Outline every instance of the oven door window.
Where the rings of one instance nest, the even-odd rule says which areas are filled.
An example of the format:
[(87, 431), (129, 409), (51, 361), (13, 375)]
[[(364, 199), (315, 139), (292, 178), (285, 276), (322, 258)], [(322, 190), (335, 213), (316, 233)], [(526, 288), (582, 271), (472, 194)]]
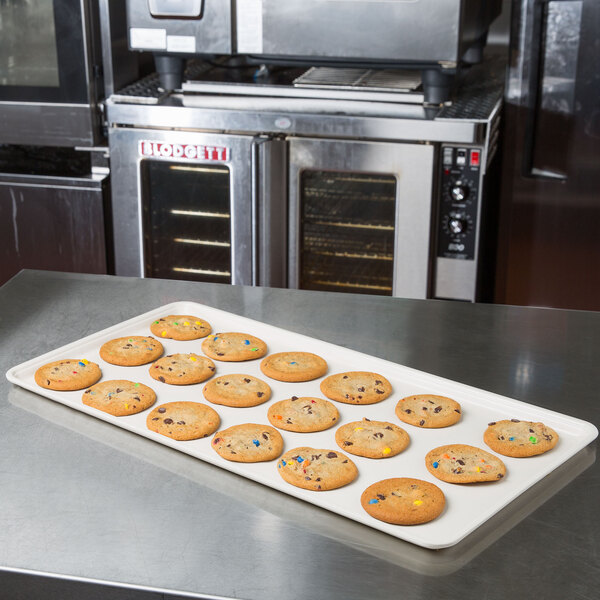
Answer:
[(88, 103), (86, 64), (85, 60), (86, 52), (83, 37), (83, 21), (81, 3), (70, 0), (13, 0), (0, 3), (0, 101)]
[(229, 168), (223, 166), (182, 164), (160, 161), (145, 160), (140, 163), (144, 214), (145, 276), (152, 277), (223, 283), (231, 283), (231, 176)]
[(393, 175), (306, 170), (300, 174), (300, 200), (301, 222), (300, 249), (300, 287), (304, 289), (389, 295), (393, 292), (397, 180)]

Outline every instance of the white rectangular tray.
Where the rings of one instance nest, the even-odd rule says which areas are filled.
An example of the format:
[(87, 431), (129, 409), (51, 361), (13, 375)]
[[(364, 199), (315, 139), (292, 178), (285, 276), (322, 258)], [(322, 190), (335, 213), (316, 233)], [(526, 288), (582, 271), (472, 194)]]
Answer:
[[(201, 304), (181, 301), (166, 305), (62, 347), (14, 367), (6, 373), (9, 381), (43, 396), (248, 478), (415, 544), (432, 549), (448, 547), (457, 543), (505, 506), (596, 438), (599, 430), (591, 423), (462, 384)], [(195, 315), (209, 322), (214, 332), (237, 331), (258, 336), (266, 342), (270, 353), (298, 350), (312, 352), (325, 358), (329, 365), (328, 374), (354, 370), (374, 371), (383, 375), (393, 384), (393, 395), (380, 403), (364, 406), (335, 403), (340, 413), (338, 425), (366, 417), (400, 424), (409, 434), (412, 441), (406, 451), (391, 458), (375, 460), (348, 454), (358, 467), (359, 475), (353, 483), (339, 489), (322, 492), (300, 489), (285, 482), (277, 472), (276, 461), (264, 463), (234, 463), (221, 458), (211, 447), (212, 436), (198, 440), (179, 442), (148, 430), (145, 423), (148, 411), (125, 417), (115, 417), (87, 406), (81, 402), (82, 391), (60, 392), (40, 388), (34, 381), (34, 372), (43, 364), (63, 358), (85, 358), (99, 364), (103, 372), (102, 380), (127, 379), (147, 384), (157, 392), (157, 404), (172, 401), (204, 401), (202, 385), (174, 386), (160, 383), (150, 377), (149, 366), (121, 367), (105, 363), (97, 353), (103, 343), (116, 337), (150, 334), (149, 326), (152, 321), (169, 314)], [(506, 418), (541, 421), (559, 432), (560, 441), (551, 452), (528, 459), (501, 457), (507, 468), (507, 476), (499, 482), (469, 485), (447, 484), (431, 476), (425, 467), (424, 456), (436, 446), (453, 443), (469, 444), (489, 450), (482, 440), (488, 422)], [(430, 523), (414, 526), (396, 526), (373, 519), (362, 508), (359, 500), (363, 490), (376, 481), (391, 477), (413, 477), (432, 482), (442, 489), (446, 497), (446, 506), (442, 515)], [(216, 362), (216, 374), (245, 373), (267, 380), (274, 393), (268, 402), (252, 408), (235, 408), (212, 405), (221, 417), (221, 429), (247, 422), (268, 424), (267, 411), (271, 403), (293, 396), (322, 396), (319, 387), (321, 379), (302, 383), (285, 383), (272, 380), (263, 375), (259, 367), (260, 360), (238, 363)], [(462, 418), (456, 425), (441, 429), (420, 429), (400, 422), (395, 414), (396, 403), (401, 397), (419, 393), (431, 393), (452, 397), (462, 405)], [(340, 451), (334, 439), (337, 425), (326, 431), (306, 434), (281, 431), (285, 443), (284, 452), (299, 445)], [(161, 339), (166, 354), (200, 352), (202, 340), (180, 341)]]

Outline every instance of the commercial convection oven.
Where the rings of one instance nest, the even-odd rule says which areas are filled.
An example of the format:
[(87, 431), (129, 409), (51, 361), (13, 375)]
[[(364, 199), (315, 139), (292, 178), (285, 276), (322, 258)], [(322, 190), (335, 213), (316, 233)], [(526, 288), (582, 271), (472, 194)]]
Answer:
[(404, 296), (478, 300), (488, 297), (493, 228), (489, 227), (493, 196), (489, 188), (494, 173), (502, 95), (502, 66), (498, 61), (468, 70), (453, 103), (432, 109), (425, 104), (421, 77), (413, 72), (391, 70), (271, 67), (265, 71), (244, 61), (229, 60), (218, 64), (199, 63), (196, 73), (191, 66), (181, 93), (166, 93), (155, 75), (111, 97), (108, 105), (116, 274)]

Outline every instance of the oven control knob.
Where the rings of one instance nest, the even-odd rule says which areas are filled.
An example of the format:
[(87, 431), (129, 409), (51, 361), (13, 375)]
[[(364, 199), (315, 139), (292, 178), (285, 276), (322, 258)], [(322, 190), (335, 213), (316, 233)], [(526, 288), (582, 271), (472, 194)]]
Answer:
[(467, 184), (461, 180), (457, 180), (451, 185), (450, 192), (451, 198), (456, 202), (464, 202), (467, 198), (469, 194), (469, 188)]
[(448, 222), (448, 228), (450, 232), (454, 234), (458, 234), (465, 233), (468, 228), (468, 220), (461, 215), (455, 215), (450, 218)]

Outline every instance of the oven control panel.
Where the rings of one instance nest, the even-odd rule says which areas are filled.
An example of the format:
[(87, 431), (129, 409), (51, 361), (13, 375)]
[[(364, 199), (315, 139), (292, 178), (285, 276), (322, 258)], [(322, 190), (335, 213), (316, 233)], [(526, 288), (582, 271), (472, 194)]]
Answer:
[(441, 150), (441, 180), (437, 243), (437, 257), (460, 259), (475, 259), (475, 251), (480, 174), (480, 167), (482, 152), (481, 148), (447, 146), (443, 146)]

